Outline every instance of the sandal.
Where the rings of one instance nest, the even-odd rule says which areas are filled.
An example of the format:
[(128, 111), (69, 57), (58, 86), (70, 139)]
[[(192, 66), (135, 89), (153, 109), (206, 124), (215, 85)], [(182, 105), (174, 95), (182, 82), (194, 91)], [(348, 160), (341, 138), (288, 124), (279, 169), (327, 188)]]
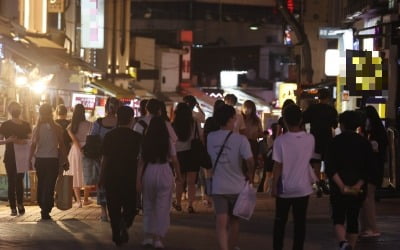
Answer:
[(174, 201), (172, 205), (173, 207), (176, 211), (181, 212), (182, 210), (182, 209), (181, 205), (179, 205), (175, 202)]
[(189, 206), (188, 209), (188, 213), (192, 214), (195, 213), (196, 213), (193, 207), (191, 206)]

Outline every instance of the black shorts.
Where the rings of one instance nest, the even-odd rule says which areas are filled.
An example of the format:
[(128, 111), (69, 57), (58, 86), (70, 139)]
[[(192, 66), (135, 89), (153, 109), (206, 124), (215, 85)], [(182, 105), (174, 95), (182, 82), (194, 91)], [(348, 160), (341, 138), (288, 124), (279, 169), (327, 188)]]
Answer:
[(356, 196), (344, 195), (338, 194), (334, 194), (330, 196), (330, 201), (332, 209), (332, 219), (334, 225), (344, 225), (346, 221), (347, 228), (346, 229), (347, 233), (354, 234), (358, 234), (358, 222), (359, 212), (363, 201), (360, 197)]
[(185, 151), (177, 152), (177, 156), (180, 166), (181, 173), (194, 172), (198, 172), (200, 169), (200, 165), (199, 163), (194, 161), (194, 157), (192, 155), (191, 150), (187, 150)]

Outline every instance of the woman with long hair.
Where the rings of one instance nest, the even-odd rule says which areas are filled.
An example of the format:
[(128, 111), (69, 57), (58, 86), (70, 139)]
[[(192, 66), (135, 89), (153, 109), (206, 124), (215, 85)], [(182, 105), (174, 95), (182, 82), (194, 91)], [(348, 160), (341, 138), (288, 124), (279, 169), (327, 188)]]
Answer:
[(377, 237), (381, 235), (377, 227), (375, 205), (375, 197), (376, 189), (382, 186), (384, 170), (384, 164), (386, 159), (386, 155), (388, 142), (386, 131), (377, 111), (373, 106), (368, 106), (364, 108), (365, 116), (365, 122), (363, 126), (363, 132), (365, 137), (370, 141), (374, 154), (374, 168), (369, 175), (370, 177), (367, 186), (367, 193), (360, 215), (361, 219), (360, 221), (362, 233), (361, 232), (361, 237)]
[(242, 112), (243, 118), (245, 125), (246, 126), (244, 135), (246, 136), (249, 141), (253, 155), (254, 159), (255, 166), (258, 167), (258, 159), (262, 160), (262, 156), (259, 153), (259, 149), (258, 138), (262, 138), (263, 136), (263, 130), (260, 118), (257, 115), (256, 110), (256, 106), (254, 102), (250, 100), (246, 100), (243, 104), (242, 108)]
[(156, 116), (152, 118), (145, 134), (142, 145), (142, 153), (139, 161), (139, 165), (137, 177), (137, 191), (143, 193), (143, 223), (145, 238), (141, 245), (148, 246), (152, 246), (156, 248), (164, 248), (162, 240), (166, 233), (170, 224), (170, 211), (174, 181), (174, 177), (169, 163), (171, 163), (176, 173), (176, 178), (179, 182), (181, 178), (179, 168), (179, 163), (176, 156), (175, 147), (171, 139), (164, 119)]
[(52, 218), (49, 215), (54, 205), (54, 189), (58, 174), (62, 170), (68, 169), (68, 161), (63, 136), (63, 130), (53, 119), (53, 111), (50, 104), (45, 103), (40, 106), (39, 111), (39, 118), (36, 126), (33, 131), (31, 150), (29, 158), (31, 163), (34, 156), (35, 158), (35, 162), (34, 164), (38, 180), (37, 196), (39, 205), (41, 209), (41, 216), (42, 220), (48, 220)]
[(89, 187), (84, 184), (83, 169), (83, 158), (82, 149), (86, 141), (86, 137), (90, 131), (91, 126), (90, 122), (86, 120), (85, 113), (85, 107), (81, 104), (77, 104), (74, 109), (72, 118), (71, 123), (67, 129), (69, 135), (72, 141), (72, 146), (68, 155), (68, 159), (70, 166), (70, 170), (66, 173), (73, 176), (73, 188), (77, 203), (78, 207), (82, 207), (82, 203), (80, 197), (80, 190), (84, 185), (84, 200), (83, 205), (88, 205), (91, 203), (88, 198), (89, 198)]
[(12, 118), (2, 123), (0, 127), (0, 138), (6, 138), (6, 147), (4, 155), (4, 160), (8, 182), (8, 197), (11, 210), (11, 216), (16, 216), (18, 207), (18, 212), (21, 216), (26, 212), (23, 203), (23, 180), (25, 173), (28, 169), (28, 163), (26, 160), (21, 166), (20, 160), (25, 158), (27, 149), (28, 150), (31, 133), (31, 127), (29, 123), (20, 119), (22, 108), (20, 104), (16, 102), (11, 102), (8, 107), (8, 111)]
[[(176, 145), (177, 156), (181, 167), (179, 173), (183, 176), (183, 180), (186, 181), (188, 192), (188, 213), (194, 213), (193, 203), (195, 198), (196, 188), (195, 184), (197, 175), (200, 169), (200, 165), (196, 162), (193, 159), (191, 148), (191, 142), (194, 138), (194, 137), (197, 132), (198, 138), (201, 138), (200, 132), (200, 125), (193, 119), (192, 112), (186, 103), (179, 103), (175, 110), (174, 120), (172, 125), (178, 137)], [(172, 204), (177, 211), (182, 211), (181, 200), (184, 187), (184, 183), (176, 182), (176, 201)]]
[[(117, 125), (117, 118), (116, 114), (118, 109), (121, 105), (120, 101), (114, 97), (109, 97), (106, 102), (105, 108), (106, 116), (102, 118), (97, 119), (94, 123), (92, 129), (90, 133), (92, 135), (100, 135), (101, 139), (103, 139), (106, 133), (118, 126)], [(101, 218), (100, 216), (101, 221), (108, 221), (107, 208), (106, 204), (107, 204), (105, 192), (103, 188), (97, 188), (97, 204), (101, 206)], [(98, 170), (98, 173), (100, 173), (100, 162), (101, 159), (92, 160)]]

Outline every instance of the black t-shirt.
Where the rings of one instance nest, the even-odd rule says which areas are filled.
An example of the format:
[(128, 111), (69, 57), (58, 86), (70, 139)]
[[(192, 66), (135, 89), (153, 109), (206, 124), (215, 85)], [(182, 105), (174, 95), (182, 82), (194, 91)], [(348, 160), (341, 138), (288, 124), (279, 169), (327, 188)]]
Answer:
[(71, 147), (72, 140), (69, 135), (67, 131), (67, 128), (70, 123), (70, 121), (65, 119), (58, 119), (54, 121), (63, 128), (63, 133), (64, 143), (66, 147), (67, 151), (68, 153)]
[(103, 140), (102, 147), (102, 153), (107, 159), (107, 164), (104, 170), (105, 186), (116, 185), (123, 185), (130, 184), (135, 188), (138, 157), (140, 146), (140, 142), (141, 136), (134, 132), (132, 129), (123, 127), (117, 127), (106, 134)]
[[(29, 123), (28, 123), (24, 121), (23, 120), (21, 124), (18, 124), (10, 120), (8, 120), (1, 124), (0, 129), (0, 134), (7, 138), (11, 137), (12, 136), (16, 136), (18, 140), (19, 139), (28, 139), (29, 135), (32, 132)], [(15, 163), (15, 156), (13, 143), (7, 143), (6, 146), (4, 158), (4, 162), (7, 163)]]
[(326, 159), (326, 173), (330, 179), (332, 193), (337, 194), (341, 192), (332, 178), (337, 172), (345, 185), (350, 186), (355, 185), (361, 178), (366, 183), (373, 174), (374, 176), (374, 165), (373, 153), (371, 145), (367, 139), (354, 132), (345, 131), (332, 139), (331, 143), (329, 144)]
[(304, 124), (310, 123), (310, 133), (314, 135), (315, 141), (315, 152), (322, 154), (324, 154), (327, 145), (332, 138), (332, 128), (336, 128), (338, 124), (337, 118), (338, 114), (335, 108), (327, 104), (317, 103), (319, 104), (314, 104), (310, 106), (307, 110), (303, 112), (303, 120)]

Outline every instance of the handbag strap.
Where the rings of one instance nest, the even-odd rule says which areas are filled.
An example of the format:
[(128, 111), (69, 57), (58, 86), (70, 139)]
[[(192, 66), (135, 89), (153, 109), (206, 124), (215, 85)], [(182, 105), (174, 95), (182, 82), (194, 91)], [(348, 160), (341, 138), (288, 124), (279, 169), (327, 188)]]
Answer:
[(222, 145), (215, 161), (214, 164), (212, 172), (214, 173), (218, 162), (220, 157), (222, 153), (226, 143), (229, 138), (233, 132), (231, 130), (226, 137)]

